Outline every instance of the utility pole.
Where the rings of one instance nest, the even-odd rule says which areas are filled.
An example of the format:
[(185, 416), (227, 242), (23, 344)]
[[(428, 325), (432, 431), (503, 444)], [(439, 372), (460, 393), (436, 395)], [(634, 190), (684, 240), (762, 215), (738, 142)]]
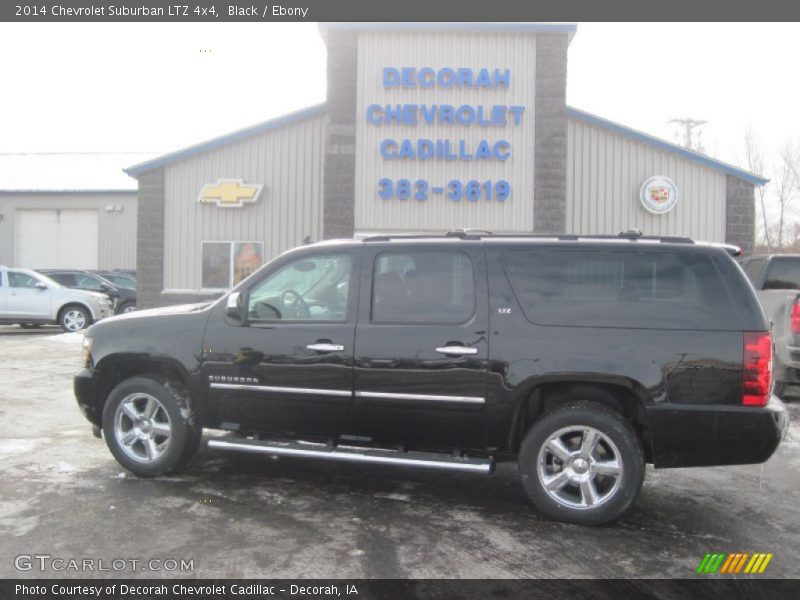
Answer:
[(693, 130), (709, 122), (705, 120), (698, 120), (690, 118), (684, 118), (682, 119), (673, 119), (667, 122), (676, 125), (683, 129), (683, 144), (685, 148), (702, 153), (704, 149), (700, 142), (699, 137), (701, 132), (698, 132), (697, 139), (695, 143), (693, 132)]

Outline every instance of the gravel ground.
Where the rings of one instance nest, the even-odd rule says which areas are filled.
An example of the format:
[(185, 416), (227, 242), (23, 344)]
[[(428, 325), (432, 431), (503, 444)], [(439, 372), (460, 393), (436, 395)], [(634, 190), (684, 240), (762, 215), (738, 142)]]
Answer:
[(615, 525), (589, 529), (546, 521), (530, 506), (518, 483), (514, 465), (502, 465), (492, 477), (286, 459), (276, 460), (248, 455), (215, 455), (202, 449), (183, 475), (142, 480), (127, 473), (114, 461), (102, 440), (95, 439), (73, 400), (71, 378), (81, 358), (81, 334), (60, 334), (56, 328), (27, 333), (15, 327), (0, 327), (0, 352), (5, 356), (0, 394), (0, 577), (85, 576), (93, 573), (15, 568), (15, 556), (48, 554), (53, 558), (102, 560), (107, 568), (113, 559), (183, 559), (193, 561), (193, 571), (128, 571), (98, 573), (129, 577), (146, 576), (318, 578), (461, 577), (479, 578), (690, 577), (706, 552), (771, 552), (775, 555), (764, 576), (793, 577), (800, 575), (800, 428), (800, 404), (790, 405), (793, 421), (789, 437), (766, 465), (707, 469), (649, 470), (642, 493), (630, 513)]

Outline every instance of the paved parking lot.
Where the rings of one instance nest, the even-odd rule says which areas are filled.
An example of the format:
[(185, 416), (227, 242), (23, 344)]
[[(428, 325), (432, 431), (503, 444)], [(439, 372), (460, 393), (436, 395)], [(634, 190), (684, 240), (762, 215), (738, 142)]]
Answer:
[(771, 552), (775, 555), (764, 576), (793, 577), (800, 575), (800, 404), (791, 405), (793, 422), (789, 437), (766, 465), (709, 469), (649, 470), (640, 498), (626, 518), (611, 526), (587, 528), (550, 522), (537, 515), (524, 496), (512, 465), (503, 465), (490, 477), (244, 456), (216, 456), (202, 449), (185, 474), (151, 481), (126, 474), (108, 453), (104, 442), (93, 437), (72, 396), (71, 377), (81, 359), (80, 335), (62, 335), (57, 328), (25, 333), (17, 327), (0, 327), (0, 353), (3, 357), (0, 391), (0, 577), (86, 576), (75, 571), (17, 571), (14, 557), (37, 554), (66, 559), (102, 559), (107, 568), (113, 559), (183, 559), (193, 561), (193, 571), (149, 572), (122, 570), (122, 576), (387, 578), (394, 577), (690, 577), (706, 552)]

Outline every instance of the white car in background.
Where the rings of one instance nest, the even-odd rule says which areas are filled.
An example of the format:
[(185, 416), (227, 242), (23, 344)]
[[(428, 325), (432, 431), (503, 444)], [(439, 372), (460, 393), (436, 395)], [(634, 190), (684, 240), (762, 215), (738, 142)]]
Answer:
[(44, 324), (59, 324), (65, 332), (74, 332), (84, 329), (95, 322), (113, 315), (113, 307), (109, 297), (100, 293), (67, 288), (48, 277), (28, 269), (0, 267), (0, 324), (19, 324), (24, 327), (32, 327)]

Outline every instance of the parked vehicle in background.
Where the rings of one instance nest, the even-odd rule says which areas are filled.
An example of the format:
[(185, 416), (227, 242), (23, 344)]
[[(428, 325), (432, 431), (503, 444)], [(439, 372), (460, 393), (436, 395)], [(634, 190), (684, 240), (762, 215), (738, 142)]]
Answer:
[(92, 326), (85, 337), (84, 367), (73, 380), (79, 407), (123, 467), (141, 476), (159, 476), (183, 467), (198, 447), (203, 427), (230, 430), (231, 436), (209, 440), (213, 450), (488, 473), (499, 460), (517, 461), (522, 486), (538, 509), (549, 517), (582, 524), (606, 523), (625, 513), (640, 491), (648, 461), (658, 468), (760, 463), (770, 458), (789, 428), (786, 408), (771, 392), (772, 343), (768, 322), (751, 285), (726, 249), (681, 238), (483, 235), (460, 231), (446, 236), (379, 236), (306, 245), (280, 255), (214, 303), (165, 308), (126, 315)]
[(106, 317), (113, 315), (112, 303), (105, 294), (94, 292), (69, 289), (46, 276), (28, 269), (15, 269), (0, 266), (0, 324), (18, 324), (24, 327), (34, 327), (44, 324), (59, 324), (64, 331), (71, 332), (78, 331)]
[(114, 284), (115, 286), (136, 291), (137, 282), (134, 276), (124, 273), (115, 271), (99, 270), (95, 270), (90, 272), (97, 275), (98, 275)]
[(124, 314), (136, 310), (136, 291), (125, 287), (118, 286), (101, 276), (84, 270), (55, 269), (41, 269), (37, 271), (70, 288), (105, 293), (112, 301), (115, 314)]
[(756, 290), (768, 318), (771, 322), (775, 347), (774, 374), (776, 394), (780, 396), (800, 396), (800, 255), (773, 254), (752, 256), (743, 260), (741, 264)]

